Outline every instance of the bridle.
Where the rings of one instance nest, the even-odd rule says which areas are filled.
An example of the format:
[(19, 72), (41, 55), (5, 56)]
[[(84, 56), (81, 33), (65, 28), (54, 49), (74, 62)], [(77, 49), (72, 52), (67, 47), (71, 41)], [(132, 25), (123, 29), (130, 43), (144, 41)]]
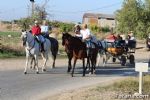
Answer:
[(69, 39), (63, 38), (63, 43), (61, 44), (65, 47), (65, 51), (68, 53), (71, 53), (70, 46)]
[(33, 41), (33, 45), (31, 47), (27, 48), (27, 49), (31, 55), (31, 52), (30, 51), (34, 48), (35, 44), (35, 39), (33, 38), (32, 40), (28, 42), (28, 36), (27, 37), (28, 32), (26, 35), (26, 37), (23, 37), (23, 45), (26, 46), (28, 46), (26, 44), (28, 43), (30, 45)]

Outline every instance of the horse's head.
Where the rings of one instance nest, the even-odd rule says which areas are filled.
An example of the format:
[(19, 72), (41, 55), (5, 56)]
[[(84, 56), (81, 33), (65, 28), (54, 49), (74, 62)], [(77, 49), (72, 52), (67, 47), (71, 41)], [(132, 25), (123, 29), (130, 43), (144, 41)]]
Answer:
[(21, 38), (23, 42), (23, 46), (27, 45), (26, 44), (27, 38), (27, 32), (23, 30), (22, 30), (21, 34)]
[(62, 44), (65, 48), (65, 51), (68, 52), (71, 50), (70, 45), (70, 39), (72, 36), (68, 33), (63, 33), (62, 36)]
[(64, 46), (69, 40), (71, 36), (69, 33), (62, 33), (62, 45)]
[(23, 42), (23, 46), (25, 46), (27, 41), (28, 41), (29, 37), (33, 36), (30, 34), (32, 33), (25, 31), (27, 30), (22, 30), (21, 34), (21, 38)]

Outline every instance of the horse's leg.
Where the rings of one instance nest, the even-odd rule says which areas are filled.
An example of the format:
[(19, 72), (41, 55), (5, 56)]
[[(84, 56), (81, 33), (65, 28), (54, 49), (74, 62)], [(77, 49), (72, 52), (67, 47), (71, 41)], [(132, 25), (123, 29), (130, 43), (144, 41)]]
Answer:
[(97, 59), (98, 63), (97, 61), (97, 66), (100, 66), (100, 59), (101, 55), (100, 57), (100, 52), (98, 52), (98, 58)]
[[(31, 69), (35, 69), (36, 63), (35, 65), (35, 60), (34, 56), (32, 56), (31, 63), (30, 62), (30, 67)], [(34, 66), (32, 67), (33, 62), (34, 62)]]
[(36, 73), (39, 74), (38, 61), (38, 55), (34, 55), (36, 67)]
[(46, 65), (48, 58), (48, 52), (46, 55), (46, 52), (42, 54), (43, 56), (42, 55), (44, 62), (42, 69), (43, 72), (46, 71)]
[(52, 57), (53, 61), (52, 68), (55, 68), (55, 66), (56, 54), (53, 54), (52, 52)]
[(35, 64), (36, 61), (34, 57), (34, 65), (33, 69), (36, 69), (36, 62)]
[(97, 54), (100, 52), (96, 51), (94, 54), (94, 60), (93, 58), (94, 62), (94, 66), (93, 69), (94, 67), (93, 72), (95, 75), (96, 69), (97, 64), (96, 66), (97, 63)]
[(94, 61), (92, 57), (91, 59), (91, 74), (93, 74), (94, 66)]
[(105, 67), (107, 60), (107, 56), (106, 55), (107, 54), (103, 55), (103, 67)]
[(86, 67), (85, 66), (85, 59), (83, 57), (83, 76), (85, 76)]
[[(86, 71), (88, 67), (89, 68), (89, 57), (87, 57), (87, 60), (86, 69)], [(88, 69), (88, 70), (89, 70), (90, 69)]]
[(29, 59), (29, 55), (26, 55), (26, 65), (24, 70), (24, 74), (27, 74), (27, 70)]
[(72, 68), (71, 61), (72, 59), (72, 55), (70, 54), (68, 54), (68, 68), (67, 73), (68, 71), (69, 73)]
[(52, 68), (55, 68), (55, 62), (58, 51), (59, 46), (57, 41), (55, 42), (57, 42), (55, 46), (54, 44), (54, 49), (50, 49), (52, 50), (53, 59), (53, 63)]
[(30, 65), (30, 69), (32, 69), (33, 57), (31, 59)]
[(74, 58), (74, 63), (72, 71), (72, 78), (73, 76), (75, 67), (77, 59), (78, 58)]
[(96, 58), (93, 58), (92, 61), (92, 66), (91, 73), (94, 74), (95, 73), (96, 65)]
[(53, 61), (52, 69), (53, 68), (55, 68), (55, 64), (56, 56), (54, 56)]

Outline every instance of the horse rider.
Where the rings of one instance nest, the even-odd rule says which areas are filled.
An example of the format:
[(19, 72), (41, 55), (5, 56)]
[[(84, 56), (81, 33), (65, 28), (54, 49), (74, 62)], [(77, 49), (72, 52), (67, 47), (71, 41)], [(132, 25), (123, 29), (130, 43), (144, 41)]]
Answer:
[(49, 27), (46, 20), (44, 20), (43, 23), (43, 25), (41, 25), (41, 32), (44, 37), (48, 38), (49, 36), (49, 32), (51, 29), (51, 27)]
[(88, 28), (87, 24), (83, 24), (82, 26), (82, 30), (80, 32), (82, 36), (82, 41), (86, 43), (87, 51), (87, 55), (89, 55), (89, 49), (91, 46), (91, 39), (92, 35), (89, 29)]
[(81, 30), (81, 28), (79, 24), (77, 24), (77, 26), (76, 24), (74, 28), (75, 36), (76, 37), (82, 40), (82, 36), (80, 32)]
[(38, 22), (39, 21), (35, 21), (34, 24), (36, 25), (32, 26), (31, 32), (32, 31), (33, 36), (35, 36), (38, 41), (41, 45), (41, 52), (45, 51), (44, 50), (44, 44), (45, 40), (41, 33), (41, 29)]

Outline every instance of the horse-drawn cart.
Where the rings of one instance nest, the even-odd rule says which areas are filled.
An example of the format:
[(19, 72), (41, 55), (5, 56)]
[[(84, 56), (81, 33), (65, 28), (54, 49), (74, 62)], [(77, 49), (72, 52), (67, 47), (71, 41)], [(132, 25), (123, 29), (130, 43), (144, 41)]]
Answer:
[(129, 46), (128, 44), (129, 42), (129, 40), (127, 44), (124, 40), (120, 40), (122, 41), (108, 42), (107, 43), (106, 54), (107, 58), (112, 58), (112, 62), (116, 62), (116, 59), (120, 59), (119, 60), (122, 66), (125, 66), (127, 59), (129, 60), (130, 64), (134, 64), (135, 59), (133, 53), (135, 53), (136, 42), (131, 42)]

